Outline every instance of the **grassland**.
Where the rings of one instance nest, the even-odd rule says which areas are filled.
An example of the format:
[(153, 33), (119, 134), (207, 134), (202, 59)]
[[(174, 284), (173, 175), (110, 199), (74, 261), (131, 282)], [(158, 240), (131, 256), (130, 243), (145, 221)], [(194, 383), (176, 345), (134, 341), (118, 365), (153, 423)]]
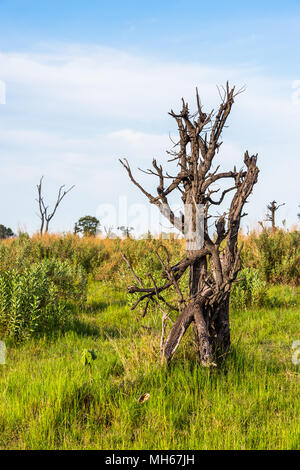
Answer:
[[(159, 365), (160, 316), (153, 313), (145, 322), (152, 330), (141, 327), (127, 306), (124, 291), (101, 282), (90, 281), (87, 306), (69, 325), (64, 331), (33, 338), (18, 345), (8, 340), (7, 364), (0, 367), (0, 449), (245, 449), (300, 449), (300, 432), (299, 367), (292, 363), (292, 341), (300, 339), (299, 324), (299, 299), (297, 288), (287, 290), (282, 286), (271, 287), (270, 294), (282, 300), (277, 307), (236, 310), (231, 313), (232, 341), (231, 353), (219, 368), (211, 370), (204, 369), (197, 365), (192, 345), (192, 337), (187, 335), (169, 371)], [(97, 357), (90, 367), (82, 364), (81, 357), (84, 349), (95, 350)], [(145, 403), (139, 403), (138, 398), (147, 392), (151, 395)]]

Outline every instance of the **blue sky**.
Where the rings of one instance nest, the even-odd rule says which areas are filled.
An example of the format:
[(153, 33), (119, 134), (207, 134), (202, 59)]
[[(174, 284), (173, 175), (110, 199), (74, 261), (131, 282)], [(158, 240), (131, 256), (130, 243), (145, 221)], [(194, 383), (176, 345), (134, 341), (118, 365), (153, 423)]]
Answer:
[(260, 66), (272, 73), (280, 69), (282, 74), (293, 71), (298, 51), (300, 8), (299, 0), (242, 2), (238, 1), (215, 2), (178, 0), (152, 1), (145, 2), (128, 0), (109, 2), (98, 0), (63, 0), (44, 1), (32, 0), (1, 0), (0, 4), (1, 12), (1, 34), (0, 45), (6, 50), (35, 50), (39, 44), (58, 41), (67, 43), (94, 44), (126, 50), (141, 54), (154, 54), (167, 59), (179, 58), (184, 61), (204, 61), (208, 64), (246, 63)]
[[(199, 87), (203, 103), (209, 109), (216, 105), (218, 97), (216, 87), (228, 79), (239, 86), (246, 85), (247, 91), (237, 99), (229, 124), (223, 136), (224, 146), (220, 154), (224, 167), (239, 166), (244, 150), (259, 154), (260, 180), (247, 208), (249, 215), (242, 223), (251, 227), (264, 217), (266, 203), (274, 199), (287, 204), (280, 210), (279, 221), (286, 219), (289, 226), (297, 222), (297, 207), (300, 202), (299, 187), (300, 162), (297, 142), (300, 119), (300, 78), (299, 61), (300, 1), (213, 2), (189, 1), (116, 1), (112, 3), (101, 1), (68, 1), (0, 0), (0, 79), (6, 86), (6, 105), (0, 105), (0, 156), (2, 172), (1, 223), (12, 227), (15, 231), (21, 228), (32, 232), (39, 227), (35, 204), (35, 186), (41, 175), (45, 175), (46, 199), (53, 203), (57, 187), (64, 183), (77, 185), (60, 208), (52, 225), (53, 230), (70, 230), (79, 217), (86, 214), (102, 214), (104, 203), (116, 207), (125, 196), (133, 207), (127, 223), (134, 224), (134, 213), (145, 200), (127, 180), (118, 162), (118, 157), (126, 156), (134, 167), (148, 167), (154, 155), (162, 162), (166, 160), (165, 149), (169, 148), (169, 130), (174, 136), (176, 130), (167, 113), (171, 107), (176, 108), (183, 94), (192, 105), (195, 86)], [(140, 176), (150, 189), (155, 188), (155, 182)]]

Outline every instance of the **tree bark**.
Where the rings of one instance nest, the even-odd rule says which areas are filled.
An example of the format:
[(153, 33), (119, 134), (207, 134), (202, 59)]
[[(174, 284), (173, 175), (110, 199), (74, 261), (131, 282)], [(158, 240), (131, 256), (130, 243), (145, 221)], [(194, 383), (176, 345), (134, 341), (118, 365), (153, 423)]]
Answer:
[(206, 315), (209, 320), (208, 329), (210, 337), (211, 346), (214, 357), (218, 358), (222, 356), (228, 352), (230, 347), (230, 333), (229, 310), (229, 293), (226, 293), (221, 296), (221, 299), (214, 302), (213, 306), (209, 305), (206, 310)]
[(196, 330), (196, 339), (198, 347), (200, 361), (203, 366), (209, 366), (214, 364), (213, 359), (211, 342), (211, 338), (209, 335), (207, 321), (205, 318), (205, 309), (198, 304), (200, 303), (196, 303), (194, 307), (194, 318)]
[(193, 320), (194, 316), (194, 311), (192, 302), (185, 307), (173, 326), (168, 336), (164, 345), (162, 359), (166, 361), (168, 365), (172, 359), (175, 352), (179, 345), (181, 340), (189, 326)]
[[(230, 347), (230, 333), (229, 310), (229, 292), (219, 292), (212, 304), (209, 300), (203, 302), (200, 308), (195, 307), (194, 311), (193, 320), (195, 324), (195, 338), (198, 350), (200, 362), (204, 365), (208, 365), (213, 362), (213, 357), (217, 358), (227, 352)], [(205, 288), (205, 279), (207, 275), (207, 262), (205, 256), (191, 266), (190, 271), (190, 280), (189, 284), (190, 290), (190, 297), (200, 295)]]

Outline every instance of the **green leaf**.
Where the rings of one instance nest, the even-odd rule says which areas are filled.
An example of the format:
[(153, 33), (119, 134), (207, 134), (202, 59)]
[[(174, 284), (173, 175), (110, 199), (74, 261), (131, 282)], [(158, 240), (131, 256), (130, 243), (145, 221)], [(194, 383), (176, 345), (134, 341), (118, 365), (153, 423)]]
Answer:
[(85, 366), (87, 365), (91, 365), (93, 361), (97, 358), (97, 355), (94, 350), (90, 350), (84, 349), (82, 353), (81, 359), (81, 363)]

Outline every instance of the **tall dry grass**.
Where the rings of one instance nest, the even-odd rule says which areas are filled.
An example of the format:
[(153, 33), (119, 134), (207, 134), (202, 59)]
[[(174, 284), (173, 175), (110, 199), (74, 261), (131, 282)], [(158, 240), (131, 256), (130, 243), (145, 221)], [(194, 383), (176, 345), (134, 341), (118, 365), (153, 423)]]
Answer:
[[(176, 262), (184, 255), (185, 243), (183, 239), (145, 239), (141, 240), (131, 239), (105, 239), (90, 237), (81, 237), (71, 234), (47, 234), (42, 236), (36, 235), (31, 237), (24, 235), (13, 239), (0, 241), (0, 272), (13, 268), (20, 271), (37, 261), (45, 259), (58, 259), (81, 267), (96, 280), (117, 282), (126, 271), (126, 267), (121, 256), (121, 251), (125, 252), (135, 267), (153, 271), (159, 270), (160, 266), (153, 249), (163, 243), (170, 253), (172, 261)], [(260, 231), (254, 230), (247, 235), (240, 233), (239, 242), (244, 244), (242, 252), (242, 268), (256, 269), (262, 281), (273, 284), (283, 284), (300, 285), (300, 231), (279, 229), (273, 233), (267, 230)]]

